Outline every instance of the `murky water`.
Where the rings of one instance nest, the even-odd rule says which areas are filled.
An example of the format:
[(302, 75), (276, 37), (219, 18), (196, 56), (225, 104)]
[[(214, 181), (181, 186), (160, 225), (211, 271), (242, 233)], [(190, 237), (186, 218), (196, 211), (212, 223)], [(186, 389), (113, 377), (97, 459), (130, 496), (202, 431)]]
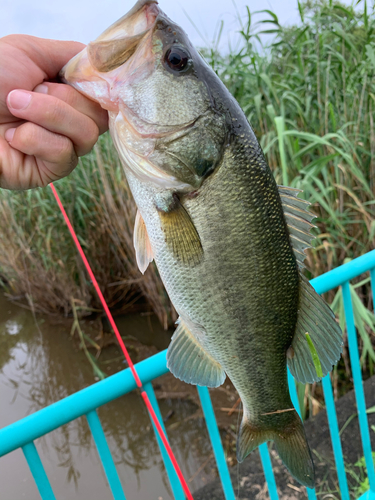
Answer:
[[(76, 348), (65, 326), (50, 324), (47, 319), (35, 318), (31, 313), (10, 303), (0, 294), (0, 428), (67, 396), (93, 383), (93, 372), (83, 352)], [(172, 498), (167, 477), (147, 412), (139, 395), (133, 392), (99, 409), (99, 415), (122, 482), (126, 497), (132, 500), (167, 500)], [(61, 500), (110, 499), (111, 495), (86, 421), (83, 417), (56, 430), (36, 441), (36, 445), (57, 498)], [(197, 408), (193, 403), (182, 400), (162, 400), (159, 405), (164, 418), (173, 407), (174, 415), (166, 424), (173, 450), (193, 491), (215, 476), (208, 437), (204, 421), (196, 418), (188, 420)], [(40, 500), (38, 492), (21, 450), (17, 450), (0, 459), (0, 500)], [(119, 321), (120, 330), (132, 335), (140, 333), (146, 343), (156, 339), (162, 349), (168, 341), (167, 333), (156, 334), (148, 320), (135, 316)], [(114, 355), (120, 355), (116, 347), (111, 347)], [(175, 423), (185, 418), (183, 426)]]

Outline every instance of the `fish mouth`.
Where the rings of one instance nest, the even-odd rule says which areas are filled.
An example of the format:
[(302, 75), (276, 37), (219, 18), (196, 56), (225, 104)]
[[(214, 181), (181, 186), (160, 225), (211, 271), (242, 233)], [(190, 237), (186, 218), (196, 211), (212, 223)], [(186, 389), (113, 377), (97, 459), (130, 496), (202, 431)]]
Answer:
[(88, 97), (97, 102), (105, 109), (109, 111), (118, 111), (118, 105), (111, 97), (111, 91), (113, 84), (121, 78), (116, 74), (124, 64), (131, 63), (132, 56), (139, 47), (143, 46), (140, 56), (142, 61), (138, 60), (137, 65), (143, 64), (145, 68), (150, 65), (149, 56), (151, 48), (151, 35), (159, 17), (168, 18), (160, 9), (156, 0), (139, 0), (130, 11), (104, 31), (97, 39), (92, 42), (66, 64), (60, 72), (60, 77), (63, 82), (69, 84)]
[(155, 21), (158, 14), (162, 12), (158, 5), (158, 0), (138, 0), (136, 4), (132, 8), (132, 9), (103, 32), (96, 40), (97, 41), (123, 38), (135, 36), (142, 32), (144, 32), (151, 28)]
[(123, 64), (132, 56), (143, 38), (152, 30), (161, 11), (156, 0), (139, 0), (135, 6), (126, 14), (106, 30), (94, 41), (89, 43), (87, 49), (89, 61), (96, 70), (103, 73), (109, 72)]

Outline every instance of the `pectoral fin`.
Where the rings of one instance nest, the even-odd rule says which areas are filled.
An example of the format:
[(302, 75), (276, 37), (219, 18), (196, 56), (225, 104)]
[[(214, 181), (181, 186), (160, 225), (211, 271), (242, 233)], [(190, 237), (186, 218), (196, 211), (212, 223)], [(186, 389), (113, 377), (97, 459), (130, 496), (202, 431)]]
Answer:
[(149, 264), (153, 259), (153, 253), (147, 231), (144, 221), (139, 211), (137, 211), (133, 236), (133, 240), (136, 253), (136, 259), (138, 267), (143, 275)]
[(226, 377), (225, 373), (221, 366), (201, 345), (199, 341), (187, 326), (183, 320), (179, 317), (178, 326), (172, 337), (171, 343), (167, 352), (167, 366), (174, 376), (185, 382), (196, 385), (211, 387), (217, 387), (223, 384)]
[(184, 264), (193, 266), (199, 264), (203, 255), (203, 250), (199, 235), (189, 215), (177, 197), (175, 197), (172, 204), (167, 211), (160, 210), (159, 212), (161, 223), (165, 236), (165, 242), (175, 258)]
[(300, 273), (300, 297), (299, 310), (295, 336), (294, 336), (290, 352), (287, 358), (289, 368), (294, 377), (301, 382), (308, 383), (319, 381), (321, 377), (317, 374), (316, 365), (314, 362), (306, 335), (308, 333), (320, 362), (321, 370), (323, 377), (329, 373), (340, 358), (343, 346), (342, 333), (333, 313), (325, 301), (318, 295), (305, 277)]

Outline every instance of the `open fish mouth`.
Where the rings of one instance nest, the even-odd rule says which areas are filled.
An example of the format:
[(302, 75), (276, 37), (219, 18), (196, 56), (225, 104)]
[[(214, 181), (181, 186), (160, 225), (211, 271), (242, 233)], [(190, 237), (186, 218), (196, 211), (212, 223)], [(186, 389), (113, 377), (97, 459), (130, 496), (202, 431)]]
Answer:
[(89, 43), (87, 48), (89, 60), (94, 68), (101, 72), (107, 72), (112, 70), (125, 63), (134, 53), (141, 40), (146, 36), (154, 26), (157, 18), (161, 11), (157, 4), (157, 0), (139, 0), (135, 6), (124, 16), (106, 30), (94, 41)]
[[(145, 111), (148, 106), (141, 106), (136, 91), (132, 91), (132, 87), (141, 81), (145, 81), (154, 72), (163, 49), (161, 41), (153, 37), (154, 31), (166, 26), (173, 33), (173, 23), (159, 7), (156, 0), (139, 0), (135, 6), (125, 15), (102, 33), (95, 41), (89, 43), (86, 48), (70, 60), (61, 71), (62, 80), (75, 88), (89, 98), (97, 102), (105, 109), (116, 114), (121, 113), (126, 121), (142, 136), (160, 138), (192, 125), (197, 118), (187, 118), (185, 122), (178, 121), (162, 123), (154, 116), (147, 118)], [(136, 106), (143, 108), (140, 113)], [(156, 90), (150, 88), (150, 93)]]
[[(159, 7), (156, 0), (139, 0), (131, 10), (107, 29), (94, 41), (89, 43), (87, 47), (68, 62), (61, 71), (60, 75), (63, 81), (71, 85), (89, 98), (98, 102), (105, 109), (109, 111), (118, 111), (118, 99), (112, 97), (114, 87), (119, 83), (123, 85), (134, 77), (135, 69), (138, 76), (145, 77), (146, 72), (152, 69), (153, 60), (152, 53), (152, 33), (159, 16), (166, 17)], [(132, 57), (137, 50), (137, 62), (132, 61)]]
[(132, 37), (148, 30), (154, 23), (158, 15), (162, 12), (158, 5), (157, 0), (138, 0), (138, 2), (133, 6), (131, 10), (114, 23), (101, 34), (95, 41)]

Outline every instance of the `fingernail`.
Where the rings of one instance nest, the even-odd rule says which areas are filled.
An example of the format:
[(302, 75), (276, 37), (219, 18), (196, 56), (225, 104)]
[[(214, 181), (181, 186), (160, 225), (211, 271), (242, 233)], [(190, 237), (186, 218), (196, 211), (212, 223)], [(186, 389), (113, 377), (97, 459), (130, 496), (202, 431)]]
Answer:
[(26, 109), (30, 102), (31, 98), (31, 93), (26, 91), (20, 90), (14, 90), (8, 94), (8, 103), (10, 107), (16, 110), (22, 110)]
[(13, 139), (16, 129), (17, 128), (9, 128), (5, 133), (5, 140), (10, 143)]
[(44, 84), (40, 84), (35, 87), (34, 92), (46, 94), (48, 93), (48, 86)]

